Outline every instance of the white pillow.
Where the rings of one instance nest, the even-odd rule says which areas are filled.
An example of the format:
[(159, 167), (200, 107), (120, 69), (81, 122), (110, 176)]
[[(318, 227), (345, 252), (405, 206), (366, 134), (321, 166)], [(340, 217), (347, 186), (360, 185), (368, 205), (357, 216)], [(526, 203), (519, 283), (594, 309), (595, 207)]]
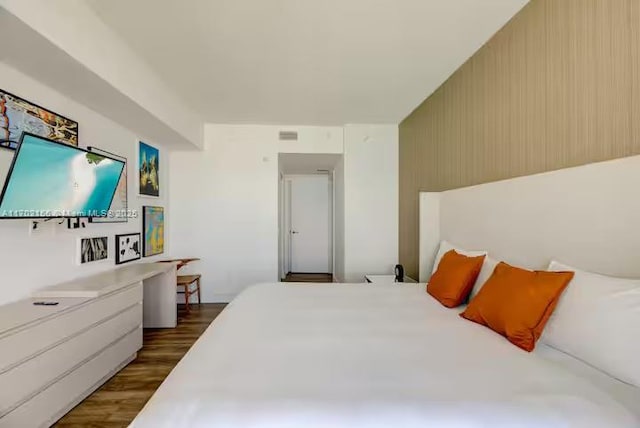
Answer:
[(478, 293), (482, 287), (492, 274), (499, 261), (494, 259), (487, 255), (483, 263), (481, 270), (475, 283), (469, 298), (471, 299), (475, 297)]
[(440, 244), (438, 252), (437, 252), (431, 274), (433, 275), (437, 269), (441, 259), (448, 251), (453, 250), (460, 254), (470, 257), (475, 257), (487, 254), (487, 251), (477, 250), (479, 251), (471, 251), (459, 248), (448, 242), (443, 240)]
[(444, 254), (453, 249), (458, 253), (470, 257), (475, 257), (483, 255), (486, 255), (483, 265), (470, 295), (472, 299), (479, 291), (482, 286), (490, 276), (498, 263), (496, 260), (489, 257), (487, 251), (481, 250), (466, 250), (455, 246), (447, 241), (442, 240), (440, 244), (434, 263), (432, 270), (432, 275), (434, 274)]
[(616, 278), (587, 272), (552, 261), (549, 266), (548, 271), (574, 271), (575, 275), (561, 297), (554, 313), (548, 323), (541, 339), (544, 343), (573, 356), (610, 375), (640, 388), (640, 280)]

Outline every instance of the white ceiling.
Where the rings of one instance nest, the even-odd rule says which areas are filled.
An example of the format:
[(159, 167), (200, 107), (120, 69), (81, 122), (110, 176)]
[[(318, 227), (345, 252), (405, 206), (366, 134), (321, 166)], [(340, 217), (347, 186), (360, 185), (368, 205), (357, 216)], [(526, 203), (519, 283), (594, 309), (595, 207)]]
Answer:
[(94, 11), (113, 29), (209, 122), (222, 123), (325, 125), (342, 125), (348, 123), (398, 123), (440, 85), (525, 4), (526, 0), (173, 0), (88, 0)]
[(325, 171), (333, 171), (335, 167), (342, 157), (342, 155), (336, 154), (289, 154), (279, 153), (279, 171), (284, 174), (322, 174), (327, 172)]

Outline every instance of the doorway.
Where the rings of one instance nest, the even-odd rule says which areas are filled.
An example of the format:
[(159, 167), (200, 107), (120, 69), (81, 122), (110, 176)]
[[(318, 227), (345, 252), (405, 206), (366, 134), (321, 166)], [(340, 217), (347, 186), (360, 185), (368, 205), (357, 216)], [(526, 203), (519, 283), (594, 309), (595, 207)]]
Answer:
[(279, 209), (280, 249), (279, 265), (280, 278), (284, 281), (307, 282), (331, 282), (333, 277), (334, 245), (334, 190), (333, 167), (341, 155), (307, 154), (281, 154), (279, 158), (280, 180), (280, 200)]

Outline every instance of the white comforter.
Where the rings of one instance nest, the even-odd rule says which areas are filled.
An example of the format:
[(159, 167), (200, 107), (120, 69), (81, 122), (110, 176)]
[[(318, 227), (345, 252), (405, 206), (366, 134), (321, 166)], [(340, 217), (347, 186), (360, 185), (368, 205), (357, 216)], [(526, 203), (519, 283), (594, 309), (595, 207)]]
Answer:
[(132, 424), (135, 428), (226, 427), (274, 428), (355, 427), (637, 427), (640, 421), (603, 391), (540, 357), (520, 350), (490, 330), (460, 318), (457, 311), (443, 308), (420, 288), (407, 285), (374, 285), (262, 284), (250, 288), (231, 303), (203, 335), (169, 376)]

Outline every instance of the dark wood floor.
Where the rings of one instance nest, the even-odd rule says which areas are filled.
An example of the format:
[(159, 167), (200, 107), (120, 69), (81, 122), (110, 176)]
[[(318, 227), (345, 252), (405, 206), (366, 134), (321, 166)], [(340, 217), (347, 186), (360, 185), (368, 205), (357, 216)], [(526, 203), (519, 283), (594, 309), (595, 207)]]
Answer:
[(96, 427), (105, 428), (126, 427), (135, 417), (176, 364), (216, 317), (224, 308), (226, 304), (204, 304), (194, 306), (188, 315), (182, 306), (178, 314), (178, 326), (174, 329), (144, 329), (144, 344), (136, 359), (71, 411), (57, 423), (55, 427)]
[(284, 280), (284, 282), (303, 282), (322, 283), (333, 282), (333, 278), (331, 274), (313, 273), (289, 273)]

